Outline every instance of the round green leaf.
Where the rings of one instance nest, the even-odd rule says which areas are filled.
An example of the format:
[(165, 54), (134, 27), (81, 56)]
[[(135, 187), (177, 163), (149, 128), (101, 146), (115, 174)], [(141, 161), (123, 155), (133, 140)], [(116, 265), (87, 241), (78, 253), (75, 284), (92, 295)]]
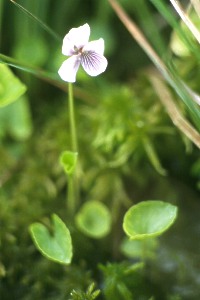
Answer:
[(65, 151), (61, 154), (60, 158), (60, 162), (62, 166), (64, 169), (64, 170), (67, 175), (72, 175), (74, 172), (77, 162), (77, 158), (78, 154), (77, 152)]
[(160, 235), (170, 227), (174, 222), (176, 218), (177, 214), (177, 207), (169, 203), (164, 202), (160, 201), (144, 201), (131, 207), (127, 212), (124, 217), (123, 228), (126, 234), (133, 239), (142, 239), (151, 237), (155, 237)]
[(81, 208), (79, 212), (76, 216), (76, 224), (80, 231), (81, 231), (88, 236), (94, 238), (101, 238), (105, 236), (109, 233), (111, 226), (111, 216), (109, 211), (107, 207), (103, 204), (99, 202), (95, 201), (92, 201), (85, 203)]
[(44, 225), (39, 223), (35, 223), (30, 226), (30, 230), (32, 238), (38, 250), (47, 258), (56, 262), (64, 264), (70, 264), (72, 257), (72, 245), (71, 236), (69, 231), (65, 224), (55, 213), (52, 217), (53, 223), (53, 231), (52, 235)]

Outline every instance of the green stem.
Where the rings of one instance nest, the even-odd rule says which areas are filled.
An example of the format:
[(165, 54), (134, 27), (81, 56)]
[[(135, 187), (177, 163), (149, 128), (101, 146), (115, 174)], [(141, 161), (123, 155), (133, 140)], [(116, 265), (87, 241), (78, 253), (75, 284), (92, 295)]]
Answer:
[[(73, 88), (72, 83), (68, 83), (68, 98), (69, 118), (70, 125), (71, 141), (71, 147), (73, 152), (78, 152), (78, 147), (76, 129), (75, 116), (74, 109), (74, 105)], [(74, 214), (77, 206), (78, 200), (78, 185), (76, 173), (76, 169), (73, 174), (69, 176), (68, 177), (68, 184), (67, 201), (67, 205), (69, 212), (69, 213), (72, 218)]]
[(72, 83), (69, 83), (68, 86), (69, 105), (69, 114), (70, 122), (71, 140), (71, 146), (73, 151), (76, 152), (78, 151), (77, 141), (76, 128), (75, 122), (74, 105), (73, 90)]
[(76, 199), (75, 182), (74, 177), (73, 175), (69, 175), (68, 177), (68, 181), (67, 198), (67, 205), (68, 213), (69, 217), (73, 217), (76, 209)]

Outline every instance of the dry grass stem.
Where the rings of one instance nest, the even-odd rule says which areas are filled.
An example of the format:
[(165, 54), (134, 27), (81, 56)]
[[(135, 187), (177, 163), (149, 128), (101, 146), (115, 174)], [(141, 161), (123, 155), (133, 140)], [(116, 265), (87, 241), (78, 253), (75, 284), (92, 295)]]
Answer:
[(182, 115), (179, 109), (175, 103), (169, 90), (169, 89), (163, 81), (158, 74), (149, 73), (149, 79), (160, 100), (164, 106), (167, 111), (167, 112), (175, 126), (186, 136), (190, 140), (200, 149), (200, 135), (193, 127)]
[(146, 38), (145, 38), (143, 34), (137, 26), (129, 17), (116, 0), (108, 0), (114, 10), (121, 21), (122, 22), (133, 37), (141, 47), (152, 60), (161, 72), (165, 78), (169, 78), (168, 72), (165, 66), (160, 58), (148, 42)]

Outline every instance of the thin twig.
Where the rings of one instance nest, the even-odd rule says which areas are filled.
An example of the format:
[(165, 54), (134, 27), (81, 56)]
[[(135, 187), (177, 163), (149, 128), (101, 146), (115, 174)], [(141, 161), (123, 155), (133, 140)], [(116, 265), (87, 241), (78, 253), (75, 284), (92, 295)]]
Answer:
[(171, 93), (158, 74), (154, 74), (149, 72), (149, 79), (156, 92), (159, 97), (160, 100), (164, 106), (168, 113), (172, 121), (177, 128), (186, 135), (189, 140), (191, 140), (200, 150), (200, 135), (193, 127), (182, 115), (179, 109), (175, 103), (174, 102)]

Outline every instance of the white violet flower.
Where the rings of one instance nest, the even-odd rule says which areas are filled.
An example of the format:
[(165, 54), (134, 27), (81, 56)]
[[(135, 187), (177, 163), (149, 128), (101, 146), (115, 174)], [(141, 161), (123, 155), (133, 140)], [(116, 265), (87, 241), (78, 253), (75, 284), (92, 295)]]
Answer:
[(90, 76), (96, 76), (104, 72), (108, 64), (107, 59), (103, 56), (104, 50), (104, 40), (101, 38), (97, 40), (89, 42), (90, 28), (88, 24), (86, 24), (77, 28), (72, 28), (64, 38), (62, 48), (62, 53), (67, 56), (71, 56), (66, 60), (64, 61), (59, 70), (58, 73), (60, 75), (61, 79), (67, 82), (76, 82), (76, 74), (81, 64), (83, 68)]

